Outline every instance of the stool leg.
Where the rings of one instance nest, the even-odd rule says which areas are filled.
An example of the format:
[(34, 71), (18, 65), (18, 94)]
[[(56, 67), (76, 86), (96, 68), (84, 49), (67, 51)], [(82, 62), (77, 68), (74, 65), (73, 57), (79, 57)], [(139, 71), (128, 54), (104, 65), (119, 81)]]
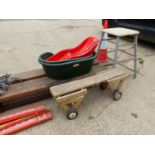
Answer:
[(100, 48), (103, 38), (104, 33), (102, 32), (100, 41), (97, 51), (99, 53)]
[(137, 37), (138, 39), (137, 34), (134, 38), (134, 78), (136, 78), (137, 74)]
[(113, 67), (115, 68), (116, 67), (118, 55), (119, 47), (120, 38), (118, 37), (116, 37), (116, 44), (114, 58), (113, 63), (114, 63)]

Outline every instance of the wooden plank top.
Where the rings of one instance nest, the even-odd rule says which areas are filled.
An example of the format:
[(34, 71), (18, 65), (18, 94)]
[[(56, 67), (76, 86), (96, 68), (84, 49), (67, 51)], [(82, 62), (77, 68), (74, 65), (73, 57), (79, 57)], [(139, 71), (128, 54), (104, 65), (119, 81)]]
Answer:
[(61, 84), (57, 86), (50, 87), (50, 91), (53, 96), (55, 97), (76, 91), (80, 89), (89, 87), (90, 86), (95, 85), (108, 80), (115, 77), (126, 74), (123, 70), (118, 69), (114, 68), (116, 69), (109, 69), (105, 71), (103, 71), (95, 75), (87, 77), (82, 79), (76, 80), (62, 84)]
[(17, 76), (23, 77), (22, 78), (24, 81), (33, 79), (45, 76), (45, 73), (43, 69), (35, 69), (37, 70), (33, 70), (21, 73), (15, 74)]
[(131, 36), (138, 35), (139, 33), (139, 31), (129, 29), (125, 28), (117, 27), (115, 28), (113, 28), (103, 29), (102, 32), (107, 32), (109, 34), (120, 37)]

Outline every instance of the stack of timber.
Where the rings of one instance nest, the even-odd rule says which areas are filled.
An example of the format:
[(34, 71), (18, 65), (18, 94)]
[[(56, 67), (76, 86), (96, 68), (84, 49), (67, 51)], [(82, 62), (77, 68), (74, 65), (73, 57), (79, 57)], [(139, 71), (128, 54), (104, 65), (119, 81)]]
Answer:
[(21, 82), (14, 83), (10, 85), (8, 90), (1, 96), (0, 97), (0, 112), (2, 112), (12, 108), (27, 104), (37, 101), (45, 99), (52, 97), (50, 93), (49, 88), (52, 86), (58, 85), (63, 83), (77, 79), (81, 79), (88, 76), (96, 74), (106, 69), (105, 65), (96, 63), (94, 63), (93, 67), (90, 73), (87, 74), (73, 79), (63, 80), (55, 80), (47, 77), (44, 72), (43, 69), (40, 69), (34, 70), (19, 74), (17, 75), (22, 77), (23, 81)]

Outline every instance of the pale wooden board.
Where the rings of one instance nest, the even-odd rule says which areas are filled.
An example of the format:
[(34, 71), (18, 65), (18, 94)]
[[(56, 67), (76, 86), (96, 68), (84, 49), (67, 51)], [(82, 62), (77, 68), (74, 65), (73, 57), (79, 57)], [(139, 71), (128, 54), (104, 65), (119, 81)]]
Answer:
[(129, 76), (128, 74), (124, 74), (120, 76), (117, 76), (117, 77), (107, 80), (107, 82), (113, 82), (125, 79)]
[(120, 37), (129, 36), (138, 35), (139, 33), (139, 31), (129, 29), (125, 28), (117, 27), (115, 28), (113, 28), (103, 29), (102, 32), (107, 32), (109, 34)]
[(64, 94), (70, 93), (77, 90), (85, 88), (98, 84), (102, 82), (104, 82), (112, 78), (123, 75), (124, 74), (126, 73), (122, 70), (116, 68), (114, 69), (109, 69), (106, 71), (101, 72), (103, 73), (98, 74), (88, 77), (82, 79), (69, 82), (67, 82), (67, 83), (56, 86), (51, 87), (50, 90), (51, 94), (56, 97)]

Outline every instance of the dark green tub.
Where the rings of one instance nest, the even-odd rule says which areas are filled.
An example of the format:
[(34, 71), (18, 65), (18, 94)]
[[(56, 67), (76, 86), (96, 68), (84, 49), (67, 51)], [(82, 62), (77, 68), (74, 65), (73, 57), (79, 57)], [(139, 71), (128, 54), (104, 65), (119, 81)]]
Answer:
[(96, 58), (97, 54), (98, 53), (94, 52), (93, 55), (86, 57), (80, 58), (64, 61), (46, 61), (46, 58), (52, 55), (52, 53), (47, 52), (39, 56), (38, 60), (41, 65), (42, 65), (45, 72), (48, 77), (59, 80), (72, 78), (86, 74), (90, 72), (93, 64), (94, 59)]

